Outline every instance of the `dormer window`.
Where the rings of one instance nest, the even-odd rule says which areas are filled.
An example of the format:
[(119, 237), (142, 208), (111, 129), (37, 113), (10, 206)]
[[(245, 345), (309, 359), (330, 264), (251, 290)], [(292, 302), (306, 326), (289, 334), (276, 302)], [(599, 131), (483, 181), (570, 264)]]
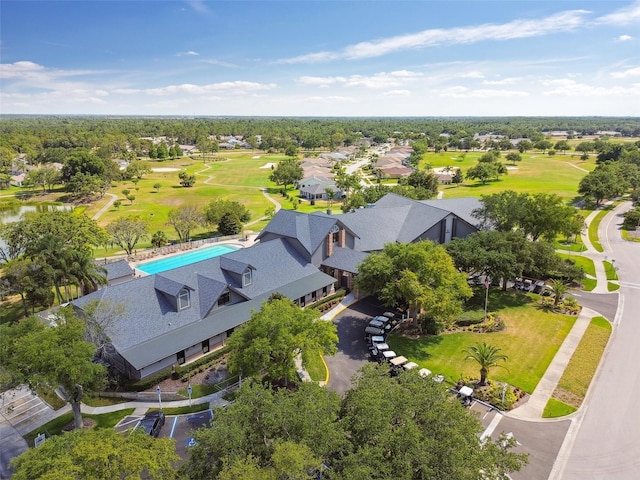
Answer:
[(184, 289), (180, 291), (178, 298), (178, 310), (182, 310), (190, 307), (190, 298), (189, 291), (188, 289)]
[(243, 287), (248, 286), (252, 284), (252, 273), (251, 269), (247, 269), (243, 274)]

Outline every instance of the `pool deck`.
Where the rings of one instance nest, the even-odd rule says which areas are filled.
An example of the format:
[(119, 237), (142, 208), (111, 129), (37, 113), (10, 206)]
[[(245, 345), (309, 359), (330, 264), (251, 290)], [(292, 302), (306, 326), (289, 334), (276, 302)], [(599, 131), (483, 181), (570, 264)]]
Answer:
[(157, 260), (173, 257), (182, 254), (192, 251), (207, 248), (218, 245), (233, 245), (245, 248), (252, 246), (256, 243), (257, 232), (256, 234), (247, 235), (246, 239), (237, 239), (225, 240), (218, 242), (198, 244), (197, 246), (191, 246), (184, 244), (180, 246), (175, 246), (175, 248), (167, 247), (163, 247), (169, 253), (160, 253), (153, 249), (138, 253), (125, 259), (134, 270), (134, 278), (150, 275), (135, 267), (143, 264)]

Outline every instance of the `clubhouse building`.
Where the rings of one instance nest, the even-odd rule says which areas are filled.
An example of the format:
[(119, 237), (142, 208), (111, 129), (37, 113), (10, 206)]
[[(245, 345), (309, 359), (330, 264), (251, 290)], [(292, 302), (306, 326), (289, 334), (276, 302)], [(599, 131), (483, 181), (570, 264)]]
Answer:
[(388, 194), (370, 207), (339, 215), (319, 213), (305, 214), (281, 209), (258, 236), (256, 244), (213, 258), (163, 272), (110, 285), (73, 302), (74, 307), (81, 311), (93, 300), (119, 306), (123, 313), (106, 327), (107, 343), (102, 358), (128, 378), (141, 379), (173, 366), (194, 360), (223, 345), (234, 329), (249, 320), (252, 312), (260, 310), (262, 303), (277, 291), (303, 307), (331, 294), (338, 288), (352, 288), (358, 265), (370, 253), (382, 250), (385, 244), (391, 242), (407, 243), (429, 240), (439, 243), (446, 243), (457, 237), (463, 238), (478, 230), (478, 220), (472, 216), (472, 211), (480, 206), (479, 200), (472, 198), (415, 201), (395, 194)]

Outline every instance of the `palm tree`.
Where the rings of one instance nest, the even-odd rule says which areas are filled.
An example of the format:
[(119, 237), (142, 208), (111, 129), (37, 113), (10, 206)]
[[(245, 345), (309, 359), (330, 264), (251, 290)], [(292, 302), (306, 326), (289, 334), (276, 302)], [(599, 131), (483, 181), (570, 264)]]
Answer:
[(466, 350), (463, 351), (468, 354), (465, 360), (470, 359), (474, 360), (480, 365), (480, 379), (479, 386), (485, 386), (489, 369), (498, 366), (503, 366), (498, 364), (499, 361), (505, 361), (509, 358), (505, 355), (499, 353), (501, 349), (483, 342), (470, 347)]
[(557, 306), (559, 302), (562, 295), (567, 292), (568, 286), (561, 280), (557, 279), (552, 281), (551, 289), (554, 295), (554, 306)]

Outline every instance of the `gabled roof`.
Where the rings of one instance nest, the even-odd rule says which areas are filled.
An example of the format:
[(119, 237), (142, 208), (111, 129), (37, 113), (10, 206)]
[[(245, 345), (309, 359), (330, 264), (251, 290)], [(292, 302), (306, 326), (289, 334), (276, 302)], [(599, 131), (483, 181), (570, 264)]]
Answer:
[(157, 290), (170, 296), (175, 297), (179, 294), (179, 292), (185, 288), (193, 289), (185, 284), (178, 282), (159, 274), (156, 274), (155, 279), (154, 288)]
[(255, 269), (248, 263), (244, 262), (237, 259), (226, 256), (220, 256), (220, 266), (223, 270), (238, 274), (242, 274), (248, 269)]
[(480, 223), (480, 220), (472, 215), (473, 210), (478, 209), (482, 207), (482, 203), (479, 199), (471, 197), (462, 197), (464, 198), (425, 200), (421, 200), (420, 203), (431, 206), (443, 209), (451, 212), (474, 227), (479, 227)]
[(287, 238), (297, 239), (307, 252), (311, 254), (317, 250), (323, 242), (330, 229), (336, 222), (336, 218), (330, 216), (298, 213), (290, 210), (279, 210), (266, 227), (256, 238), (261, 239), (266, 233), (270, 233)]
[(115, 262), (103, 264), (101, 263), (97, 266), (104, 268), (106, 271), (107, 280), (110, 281), (121, 278), (133, 275), (134, 272), (132, 268), (124, 258)]
[(357, 233), (359, 238), (355, 241), (355, 249), (362, 251), (372, 251), (381, 250), (385, 243), (394, 242), (409, 243), (414, 241), (451, 213), (450, 212), (396, 194), (390, 193), (381, 198), (372, 208), (359, 209), (354, 212), (340, 216), (340, 221), (351, 230)]

